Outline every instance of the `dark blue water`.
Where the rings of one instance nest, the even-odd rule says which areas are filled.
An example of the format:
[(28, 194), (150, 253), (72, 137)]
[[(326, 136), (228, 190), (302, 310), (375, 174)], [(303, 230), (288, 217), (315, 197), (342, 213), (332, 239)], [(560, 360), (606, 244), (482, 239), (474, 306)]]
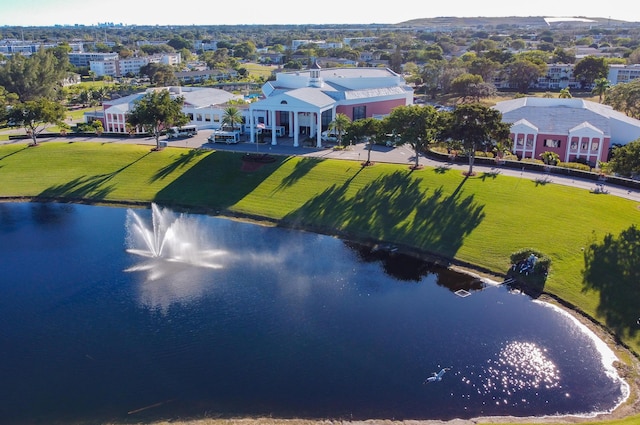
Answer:
[[(486, 286), (473, 279), (396, 255), (382, 254), (329, 237), (202, 216), (187, 216), (194, 241), (214, 253), (197, 266), (164, 258), (152, 259), (131, 253), (127, 209), (75, 205), (29, 204), (0, 204), (0, 422), (6, 424), (64, 421), (137, 421), (176, 417), (271, 415), (275, 417), (433, 419), (469, 418), (484, 415), (544, 415), (585, 413), (612, 409), (624, 395), (621, 383), (609, 375), (593, 340), (567, 316), (502, 286)], [(425, 379), (443, 367), (451, 367), (440, 382), (424, 384)], [(146, 222), (152, 222), (150, 210), (135, 211)], [(465, 287), (472, 295), (462, 298), (453, 292)]]

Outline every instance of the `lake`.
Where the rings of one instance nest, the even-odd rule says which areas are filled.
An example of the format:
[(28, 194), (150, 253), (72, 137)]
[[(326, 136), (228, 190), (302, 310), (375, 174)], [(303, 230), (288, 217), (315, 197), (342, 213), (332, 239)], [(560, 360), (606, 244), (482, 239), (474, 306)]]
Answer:
[[(200, 215), (180, 214), (161, 209), (136, 209), (48, 203), (0, 203), (0, 346), (2, 350), (0, 398), (0, 422), (8, 424), (65, 421), (142, 421), (182, 417), (269, 415), (276, 418), (395, 419), (447, 419), (502, 415), (525, 416), (578, 414), (587, 415), (612, 410), (627, 396), (628, 388), (611, 367), (614, 354), (569, 315), (501, 285), (496, 285), (407, 257), (327, 236)], [(438, 382), (424, 382), (443, 368), (449, 368)]]

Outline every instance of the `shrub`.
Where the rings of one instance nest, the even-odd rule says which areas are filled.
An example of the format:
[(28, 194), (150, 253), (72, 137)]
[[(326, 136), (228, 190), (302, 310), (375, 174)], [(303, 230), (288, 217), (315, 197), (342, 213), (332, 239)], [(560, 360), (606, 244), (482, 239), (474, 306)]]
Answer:
[(541, 159), (545, 164), (550, 165), (556, 165), (558, 164), (560, 159), (558, 154), (554, 152), (549, 151), (545, 151), (539, 155)]
[(523, 158), (522, 157), (521, 162), (526, 163), (539, 164), (543, 165), (545, 163), (541, 160), (532, 158)]
[(510, 257), (511, 264), (517, 264), (525, 260), (532, 254), (533, 254), (538, 258), (534, 267), (533, 273), (542, 275), (546, 274), (549, 269), (552, 260), (541, 252), (533, 248), (523, 248), (519, 250), (512, 253)]
[(582, 163), (574, 162), (561, 162), (556, 165), (559, 167), (578, 170), (585, 171), (591, 171), (591, 167), (588, 165)]

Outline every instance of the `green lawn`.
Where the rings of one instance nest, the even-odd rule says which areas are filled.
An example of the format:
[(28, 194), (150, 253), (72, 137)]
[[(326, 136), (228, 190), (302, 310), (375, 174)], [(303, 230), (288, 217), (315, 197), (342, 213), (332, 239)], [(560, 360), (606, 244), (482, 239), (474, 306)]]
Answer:
[[(611, 327), (636, 353), (640, 353), (640, 337), (636, 331), (640, 294), (635, 289), (619, 290), (636, 278), (638, 241), (620, 233), (640, 223), (640, 206), (635, 202), (607, 195), (596, 195), (585, 190), (494, 174), (482, 174), (465, 179), (459, 171), (429, 168), (412, 172), (404, 165), (382, 164), (363, 168), (356, 162), (296, 157), (278, 157), (277, 161), (252, 172), (241, 171), (241, 154), (168, 148), (160, 152), (151, 152), (148, 146), (89, 143), (67, 143), (50, 142), (29, 148), (23, 144), (0, 146), (0, 197), (56, 197), (77, 200), (156, 202), (175, 207), (187, 207), (195, 211), (219, 211), (278, 220), (285, 224), (330, 233), (341, 233), (360, 238), (376, 238), (468, 263), (498, 274), (505, 273), (509, 266), (509, 255), (520, 248), (533, 247), (552, 258), (552, 266), (544, 289)], [(583, 249), (592, 243), (600, 254), (586, 263)], [(585, 291), (585, 280), (594, 290)]]

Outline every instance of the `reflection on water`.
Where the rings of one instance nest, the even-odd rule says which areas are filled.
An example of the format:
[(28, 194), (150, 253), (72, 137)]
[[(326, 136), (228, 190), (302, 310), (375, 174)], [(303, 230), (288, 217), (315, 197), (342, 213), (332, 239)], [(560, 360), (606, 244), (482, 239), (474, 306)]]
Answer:
[(508, 402), (507, 398), (512, 396), (517, 397), (519, 392), (535, 389), (540, 389), (543, 385), (545, 389), (560, 387), (560, 377), (556, 365), (547, 357), (546, 349), (542, 349), (534, 343), (526, 342), (511, 342), (506, 345), (495, 358), (489, 362), (486, 371), (486, 377), (483, 384), (483, 391), (488, 392), (501, 392), (504, 396), (504, 402)]
[[(527, 416), (609, 411), (626, 397), (620, 378), (606, 367), (613, 359), (586, 332), (567, 317), (505, 287), (484, 284), (476, 279), (423, 263), (390, 250), (373, 250), (328, 237), (201, 216), (177, 215), (161, 210), (136, 211), (139, 221), (122, 209), (81, 206), (48, 206), (47, 215), (27, 204), (6, 204), (0, 210), (0, 248), (2, 266), (0, 340), (3, 350), (0, 416), (8, 424), (71, 422), (145, 421), (205, 415), (364, 419), (448, 419), (495, 415)], [(423, 386), (424, 380), (443, 367), (451, 367), (439, 382)], [(453, 294), (459, 288), (471, 292), (465, 299)], [(133, 232), (133, 222), (148, 233)]]

